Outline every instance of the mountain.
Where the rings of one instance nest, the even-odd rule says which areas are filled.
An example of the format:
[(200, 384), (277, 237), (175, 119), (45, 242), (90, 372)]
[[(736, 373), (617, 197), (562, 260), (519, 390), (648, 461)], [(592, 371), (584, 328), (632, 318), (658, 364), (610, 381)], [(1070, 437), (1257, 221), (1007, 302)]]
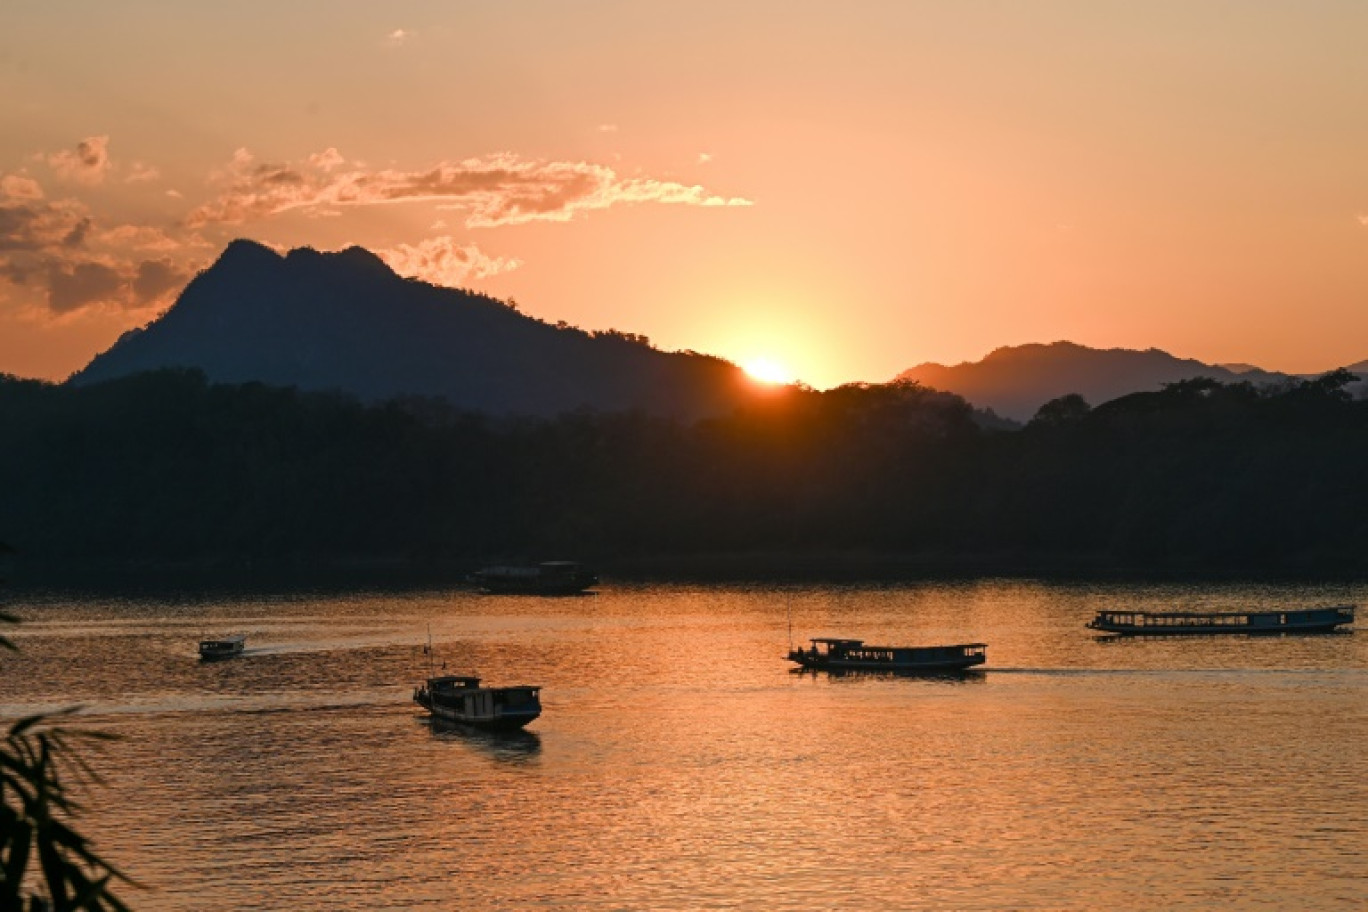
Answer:
[(1217, 366), (1190, 359), (1181, 359), (1160, 350), (1096, 349), (1062, 341), (1051, 344), (1032, 344), (996, 349), (980, 361), (948, 366), (928, 362), (901, 373), (898, 379), (914, 380), (926, 386), (957, 393), (977, 406), (1020, 421), (1029, 420), (1043, 403), (1070, 393), (1079, 393), (1092, 406), (1132, 393), (1158, 389), (1164, 384), (1205, 376), (1224, 382), (1248, 381), (1257, 384), (1287, 382), (1287, 375), (1264, 371), (1248, 365)]
[(519, 313), (513, 306), (477, 293), (441, 287), (398, 276), (375, 255), (357, 246), (331, 254), (301, 247), (282, 255), (257, 243), (238, 239), (228, 246), (215, 264), (195, 278), (166, 313), (143, 329), (130, 331), (71, 378), (72, 384), (87, 384), (163, 367), (199, 367), (213, 382), (255, 382), (313, 390), (342, 390), (369, 401), (409, 395), (443, 397), (457, 408), (494, 414), (553, 415), (585, 407), (602, 411), (639, 410), (689, 419), (727, 412), (754, 393), (740, 369), (722, 359), (693, 353), (667, 353), (651, 347), (643, 338), (614, 331), (591, 333), (562, 324), (554, 326)]

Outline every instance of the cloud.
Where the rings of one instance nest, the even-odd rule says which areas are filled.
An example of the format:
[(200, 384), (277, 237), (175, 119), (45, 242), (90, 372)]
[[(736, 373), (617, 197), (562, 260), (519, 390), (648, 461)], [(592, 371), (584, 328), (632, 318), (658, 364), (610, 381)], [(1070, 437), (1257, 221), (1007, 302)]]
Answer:
[(416, 36), (416, 32), (402, 28), (398, 28), (388, 33), (384, 42), (387, 47), (398, 48)]
[(466, 213), (466, 227), (484, 227), (542, 220), (565, 221), (582, 212), (607, 208), (620, 203), (654, 203), (701, 206), (749, 206), (750, 200), (714, 195), (700, 186), (645, 178), (622, 179), (611, 167), (591, 163), (530, 160), (508, 153), (438, 164), (424, 170), (370, 170), (360, 167), (340, 170), (326, 151), (301, 164), (256, 162), (250, 153), (240, 148), (229, 165), (214, 176), (222, 188), (216, 198), (193, 209), (185, 223), (192, 228), (215, 223), (235, 224), (267, 218), (294, 210), (313, 210), (407, 202), (431, 202)]
[(73, 263), (54, 262), (49, 266), (47, 279), (49, 308), (56, 313), (63, 314), (91, 305), (115, 300), (121, 296), (124, 290), (125, 280), (116, 268), (94, 261)]
[(711, 153), (705, 152), (698, 152), (697, 161), (700, 164), (706, 164), (712, 161), (713, 157)]
[(618, 132), (619, 128), (617, 124), (605, 123), (599, 125), (597, 128), (598, 132), (605, 133), (614, 133)]
[(324, 151), (308, 156), (308, 164), (325, 172), (330, 172), (345, 163), (345, 159), (335, 147), (330, 147)]
[(517, 258), (489, 257), (473, 245), (459, 243), (447, 235), (424, 240), (415, 246), (404, 244), (376, 252), (395, 272), (439, 285), (458, 287), (468, 282), (517, 269), (522, 263)]
[(153, 181), (160, 177), (160, 173), (159, 169), (141, 162), (134, 161), (132, 165), (129, 173), (125, 180), (126, 183), (137, 183)]
[(0, 300), (18, 301), (62, 317), (92, 307), (132, 311), (168, 304), (175, 290), (187, 282), (203, 258), (204, 252), (156, 227), (126, 224), (103, 230), (86, 204), (74, 199), (46, 200), (33, 180), (10, 174), (0, 181)]
[(59, 178), (87, 185), (95, 185), (101, 183), (110, 169), (108, 150), (109, 137), (105, 135), (89, 137), (79, 142), (74, 150), (63, 150), (46, 156), (46, 161)]
[(0, 177), (0, 193), (11, 199), (22, 200), (35, 200), (43, 198), (44, 194), (40, 186), (36, 180), (18, 174), (11, 174)]
[(63, 200), (52, 202), (21, 198), (17, 201), (9, 199), (0, 202), (0, 255), (16, 252), (38, 252), (46, 250), (78, 247), (82, 245), (91, 225), (91, 220), (85, 205), (73, 200)]

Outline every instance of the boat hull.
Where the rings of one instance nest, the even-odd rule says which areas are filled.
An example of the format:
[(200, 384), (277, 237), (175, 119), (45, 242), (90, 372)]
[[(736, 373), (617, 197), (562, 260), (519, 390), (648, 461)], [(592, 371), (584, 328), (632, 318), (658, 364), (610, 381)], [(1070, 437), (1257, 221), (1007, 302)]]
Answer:
[(200, 660), (206, 662), (212, 662), (223, 661), (237, 657), (242, 654), (242, 650), (231, 652), (208, 652), (200, 651), (199, 656)]
[(807, 656), (801, 657), (791, 654), (789, 658), (803, 669), (818, 671), (846, 671), (877, 672), (901, 674), (942, 674), (959, 672), (983, 664), (987, 659), (983, 656), (971, 656), (957, 659), (907, 663), (850, 661), (829, 661), (821, 657), (814, 659)]

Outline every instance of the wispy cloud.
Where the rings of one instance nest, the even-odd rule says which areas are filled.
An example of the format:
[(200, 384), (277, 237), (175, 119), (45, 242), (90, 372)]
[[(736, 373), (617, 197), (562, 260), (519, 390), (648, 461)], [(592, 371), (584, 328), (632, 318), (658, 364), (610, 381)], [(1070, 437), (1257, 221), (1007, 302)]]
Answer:
[(397, 28), (387, 34), (384, 42), (387, 47), (396, 48), (401, 46), (413, 39), (417, 35), (414, 31), (401, 28)]
[[(465, 285), (520, 268), (517, 257), (489, 255), (459, 235), (461, 230), (542, 221), (564, 221), (610, 206), (653, 204), (702, 207), (749, 206), (747, 198), (721, 196), (704, 187), (638, 175), (624, 176), (611, 166), (589, 162), (536, 160), (508, 153), (434, 164), (417, 170), (370, 167), (330, 147), (296, 162), (267, 163), (240, 148), (224, 166), (211, 173), (208, 198), (184, 203), (189, 213), (178, 221), (159, 226), (112, 216), (110, 194), (95, 188), (114, 176), (128, 189), (145, 188), (151, 213), (170, 200), (186, 199), (178, 189), (151, 186), (162, 177), (156, 166), (138, 160), (123, 166), (110, 160), (108, 135), (86, 137), (72, 149), (29, 156), (30, 166), (0, 176), (0, 304), (24, 313), (69, 316), (87, 310), (136, 314), (168, 305), (196, 270), (205, 267), (216, 246), (204, 237), (222, 238), (231, 226), (264, 221), (292, 212), (312, 217), (336, 216), (359, 207), (423, 202), (445, 211), (429, 230), (433, 237), (376, 251), (396, 272), (446, 286)], [(127, 205), (128, 190), (122, 190), (119, 205)]]
[(60, 179), (91, 185), (99, 184), (104, 180), (111, 167), (108, 151), (109, 137), (105, 135), (87, 137), (79, 142), (74, 150), (68, 149), (46, 155), (46, 162)]
[(749, 199), (716, 195), (699, 186), (646, 178), (622, 178), (610, 167), (593, 163), (532, 160), (506, 153), (456, 162), (443, 162), (422, 170), (368, 169), (360, 166), (340, 167), (328, 153), (320, 153), (301, 163), (259, 163), (245, 150), (239, 150), (230, 165), (217, 174), (221, 189), (216, 198), (194, 209), (185, 220), (190, 228), (215, 223), (239, 224), (291, 211), (410, 202), (429, 202), (466, 213), (465, 225), (470, 228), (524, 223), (538, 220), (565, 221), (580, 213), (624, 203), (655, 203), (700, 206), (749, 206)]
[(521, 259), (502, 257), (492, 257), (482, 252), (474, 244), (463, 244), (449, 236), (440, 236), (427, 239), (416, 245), (401, 244), (393, 248), (377, 251), (378, 255), (398, 274), (421, 279), (435, 284), (456, 287), (472, 281), (511, 271), (521, 265)]
[(132, 163), (129, 173), (124, 179), (126, 183), (137, 183), (154, 181), (160, 178), (160, 170), (144, 163), (136, 161)]
[(43, 198), (44, 194), (40, 186), (36, 180), (22, 175), (13, 174), (0, 177), (0, 196), (7, 197), (13, 200), (35, 200)]

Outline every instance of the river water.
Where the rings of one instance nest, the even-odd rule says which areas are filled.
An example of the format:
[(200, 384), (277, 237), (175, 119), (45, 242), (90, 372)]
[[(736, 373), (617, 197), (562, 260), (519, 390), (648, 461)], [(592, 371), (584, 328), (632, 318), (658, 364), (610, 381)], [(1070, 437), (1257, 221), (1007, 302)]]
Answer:
[[(1368, 903), (1368, 641), (1365, 635), (1100, 640), (1082, 625), (1100, 608), (1281, 607), (1368, 602), (1368, 586), (1142, 586), (993, 581), (876, 587), (612, 585), (581, 599), (484, 596), (463, 590), (118, 598), (50, 593), (11, 595), (20, 653), (0, 655), (0, 718), (83, 704), (72, 724), (118, 735), (91, 757), (105, 784), (84, 792), (95, 846), (146, 887), (122, 891), (135, 909), (1157, 909), (1363, 909)], [(988, 642), (985, 671), (954, 680), (797, 674), (783, 660), (792, 637), (849, 636), (884, 645)], [(542, 684), (543, 716), (512, 738), (434, 728), (409, 697), (424, 673), (428, 633), (449, 673), (480, 673), (490, 684)], [(194, 656), (199, 636), (245, 631), (245, 656), (203, 665)]]

